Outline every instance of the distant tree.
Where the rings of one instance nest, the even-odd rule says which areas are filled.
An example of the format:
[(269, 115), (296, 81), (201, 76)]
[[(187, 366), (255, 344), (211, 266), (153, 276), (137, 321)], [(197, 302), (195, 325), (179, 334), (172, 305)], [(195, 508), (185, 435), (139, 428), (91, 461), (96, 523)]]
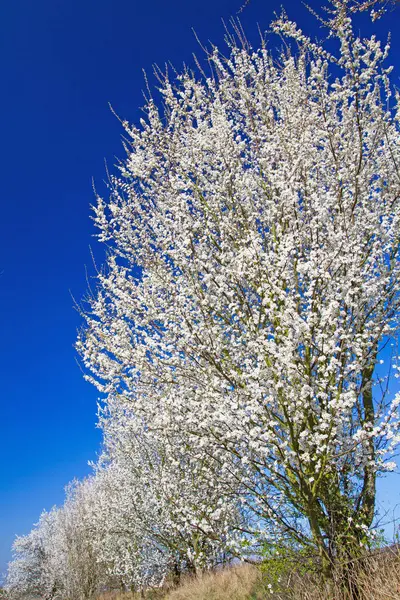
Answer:
[[(146, 582), (158, 583), (170, 574), (177, 580), (182, 572), (194, 572), (220, 564), (231, 549), (234, 529), (243, 522), (236, 497), (223, 501), (224, 486), (219, 479), (221, 474), (210, 468), (215, 465), (211, 459), (205, 462), (192, 461), (191, 456), (186, 450), (186, 440), (182, 437), (167, 437), (157, 432), (152, 432), (148, 425), (137, 419), (119, 403), (118, 399), (109, 400), (107, 414), (102, 416), (101, 422), (104, 433), (104, 450), (96, 476), (97, 495), (102, 497), (103, 507), (94, 512), (102, 515), (105, 524), (100, 527), (110, 539), (108, 546), (101, 540), (99, 554), (106, 553), (117, 571), (121, 572), (120, 550), (122, 545), (131, 548), (132, 560), (125, 578), (125, 582), (140, 588)], [(120, 506), (128, 507), (121, 511)]]
[(222, 502), (218, 485), (187, 464), (191, 458), (183, 452), (184, 446), (165, 447), (142, 425), (125, 412), (123, 425), (117, 418), (107, 419), (103, 453), (93, 475), (79, 482), (75, 481), (67, 487), (64, 505), (42, 514), (39, 521), (28, 535), (17, 538), (14, 544), (14, 557), (9, 566), (6, 587), (12, 600), (41, 598), (45, 600), (89, 600), (105, 589), (119, 589), (141, 591), (149, 587), (160, 586), (168, 575), (177, 582), (182, 572), (192, 572), (221, 564), (230, 546), (221, 542), (222, 538), (232, 539), (231, 529), (239, 522), (236, 500)]
[(6, 581), (5, 589), (9, 597), (17, 600), (24, 598), (41, 598), (45, 600), (53, 600), (60, 588), (59, 570), (54, 569), (54, 552), (52, 548), (56, 535), (56, 511), (42, 513), (39, 521), (28, 535), (17, 537), (13, 545), (13, 559), (9, 566)]
[[(334, 43), (327, 47), (313, 41), (284, 15), (272, 24), (274, 32), (297, 43), (294, 53), (287, 44), (278, 58), (263, 45), (254, 51), (237, 29), (239, 43), (231, 36), (228, 58), (215, 47), (209, 55), (210, 76), (185, 71), (174, 79), (160, 75), (164, 112), (150, 98), (140, 128), (125, 124), (128, 157), (112, 180), (109, 201), (99, 198), (94, 212), (100, 240), (111, 248), (107, 268), (98, 277), (99, 288), (85, 316), (87, 325), (77, 344), (94, 383), (110, 398), (117, 397), (157, 435), (183, 440), (189, 470), (196, 464), (221, 473), (220, 482), (226, 484), (220, 498), (229, 498), (240, 489), (240, 502), (256, 524), (252, 537), (279, 547), (287, 542), (318, 556), (320, 567), (329, 578), (335, 565), (367, 544), (375, 514), (376, 477), (395, 468), (391, 457), (399, 441), (398, 396), (391, 398), (376, 369), (386, 344), (397, 344), (399, 319), (400, 149), (398, 94), (392, 91), (385, 62), (389, 48), (373, 37), (363, 40), (354, 33), (354, 13), (366, 7), (378, 10), (380, 4), (332, 0), (325, 24)], [(398, 367), (395, 353), (387, 362), (386, 375)]]
[(95, 554), (93, 530), (89, 529), (89, 515), (92, 516), (93, 503), (89, 494), (83, 494), (84, 483), (80, 484), (75, 483), (68, 486), (66, 501), (62, 508), (54, 508), (49, 512), (43, 512), (39, 521), (28, 535), (18, 537), (13, 544), (13, 559), (9, 565), (5, 588), (11, 600), (32, 599), (54, 600), (64, 598), (71, 600), (87, 600), (100, 591), (101, 587), (107, 582), (105, 569)]

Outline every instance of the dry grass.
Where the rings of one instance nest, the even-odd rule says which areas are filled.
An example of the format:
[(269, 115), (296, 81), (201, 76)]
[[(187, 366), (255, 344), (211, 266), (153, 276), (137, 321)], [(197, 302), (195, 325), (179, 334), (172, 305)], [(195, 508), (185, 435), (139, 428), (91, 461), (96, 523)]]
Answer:
[(352, 564), (352, 576), (346, 576), (338, 574), (334, 581), (328, 584), (315, 577), (310, 576), (300, 577), (294, 572), (288, 577), (283, 587), (268, 596), (272, 600), (400, 600), (400, 554), (399, 549), (385, 549)]
[(294, 573), (288, 576), (284, 585), (281, 582), (281, 589), (269, 590), (267, 578), (256, 567), (249, 565), (241, 565), (184, 579), (179, 587), (174, 589), (150, 590), (143, 595), (126, 593), (125, 594), (111, 593), (102, 596), (101, 600), (178, 600), (355, 600), (400, 600), (400, 554), (398, 550), (386, 550), (368, 558), (359, 565), (358, 571), (354, 576), (352, 584), (357, 593), (352, 595), (346, 588), (339, 577), (335, 584), (327, 585), (312, 576), (300, 577)]
[(400, 600), (400, 554), (398, 549), (393, 550), (387, 549), (365, 559), (360, 563), (354, 565), (354, 572), (349, 585), (345, 586), (342, 578), (338, 577), (334, 585), (328, 586), (317, 581), (305, 583), (294, 578), (292, 583), (295, 593), (290, 595), (286, 594), (277, 597), (292, 600)]
[(262, 576), (260, 570), (250, 565), (239, 565), (225, 568), (218, 571), (201, 573), (196, 576), (188, 576), (183, 578), (179, 587), (159, 590), (149, 590), (145, 594), (135, 593), (124, 593), (110, 592), (102, 595), (99, 600), (139, 600), (143, 598), (150, 600), (261, 600), (265, 597), (261, 592)]
[(206, 573), (187, 581), (181, 586), (166, 595), (165, 600), (243, 600), (249, 598), (256, 600), (261, 600), (264, 596), (260, 595), (261, 592), (257, 591), (261, 585), (261, 574), (258, 569), (249, 565), (242, 565), (225, 569), (212, 573)]

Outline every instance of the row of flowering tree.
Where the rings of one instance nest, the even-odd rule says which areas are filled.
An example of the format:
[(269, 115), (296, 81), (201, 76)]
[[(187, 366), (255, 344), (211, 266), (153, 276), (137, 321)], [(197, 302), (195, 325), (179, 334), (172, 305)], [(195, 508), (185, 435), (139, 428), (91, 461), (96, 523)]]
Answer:
[[(386, 379), (397, 370), (396, 349), (400, 307), (400, 139), (398, 97), (391, 87), (388, 50), (374, 37), (363, 39), (356, 35), (353, 22), (359, 12), (371, 8), (374, 19), (382, 14), (378, 3), (332, 0), (324, 22), (329, 34), (325, 46), (313, 41), (283, 14), (271, 27), (283, 40), (284, 48), (278, 56), (268, 51), (264, 42), (254, 51), (237, 28), (228, 38), (229, 52), (226, 57), (215, 47), (208, 53), (209, 75), (187, 71), (173, 78), (159, 73), (163, 110), (151, 98), (138, 128), (125, 123), (127, 157), (111, 180), (109, 200), (99, 197), (94, 211), (100, 240), (110, 248), (106, 266), (98, 276), (98, 285), (84, 313), (86, 324), (76, 344), (91, 380), (104, 393), (105, 403), (99, 419), (104, 432), (104, 454), (92, 477), (71, 489), (64, 507), (45, 515), (30, 535), (17, 540), (9, 578), (16, 589), (39, 560), (45, 578), (52, 569), (53, 551), (59, 542), (56, 564), (69, 549), (66, 530), (71, 522), (80, 529), (94, 565), (83, 576), (96, 579), (96, 585), (144, 586), (161, 582), (166, 574), (211, 566), (230, 556), (252, 557), (284, 550), (304, 553), (327, 578), (368, 544), (376, 515), (376, 477), (396, 467), (392, 459), (399, 441), (399, 396), (391, 392)], [(53, 579), (65, 572), (56, 565), (48, 589), (62, 589)]]
[[(183, 571), (192, 572), (221, 564), (226, 560), (228, 549), (224, 539), (232, 539), (231, 531), (240, 523), (235, 501), (221, 503), (218, 487), (197, 474), (187, 463), (188, 459), (182, 451), (172, 452), (162, 446), (134, 421), (126, 421), (126, 414), (122, 434), (119, 430), (107, 452), (106, 447), (91, 477), (67, 487), (65, 505), (42, 514), (39, 521), (28, 535), (17, 538), (14, 544), (14, 559), (9, 565), (6, 589), (12, 598), (38, 598), (87, 599), (107, 589), (141, 590), (162, 584), (167, 576), (177, 581)], [(116, 450), (121, 443), (124, 449)]]

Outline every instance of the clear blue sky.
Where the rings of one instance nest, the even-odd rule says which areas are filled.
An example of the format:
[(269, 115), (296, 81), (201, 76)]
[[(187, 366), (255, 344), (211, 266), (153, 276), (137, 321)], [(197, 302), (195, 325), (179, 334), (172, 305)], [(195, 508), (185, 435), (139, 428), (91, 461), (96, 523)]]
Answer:
[[(193, 26), (202, 40), (222, 44), (223, 32), (221, 18), (227, 20), (244, 4), (242, 0), (45, 0), (2, 0), (0, 8), (0, 58), (2, 91), (0, 95), (1, 133), (0, 298), (1, 373), (0, 488), (0, 574), (10, 557), (10, 546), (16, 533), (27, 533), (43, 509), (62, 502), (64, 485), (74, 477), (81, 477), (89, 472), (88, 460), (94, 460), (100, 443), (100, 432), (95, 428), (97, 391), (82, 379), (73, 347), (80, 320), (73, 307), (70, 291), (79, 299), (86, 291), (85, 264), (92, 273), (89, 245), (102, 256), (94, 238), (89, 206), (93, 200), (91, 177), (101, 191), (105, 173), (104, 159), (112, 166), (115, 156), (123, 156), (120, 125), (108, 108), (109, 101), (121, 117), (134, 121), (139, 119), (143, 85), (142, 67), (150, 74), (153, 63), (163, 64), (170, 59), (176, 66), (190, 62), (193, 51), (202, 54), (191, 31)], [(256, 23), (266, 29), (283, 0), (252, 0), (240, 16), (250, 39), (256, 39)], [(298, 0), (283, 1), (288, 13), (311, 33), (317, 31), (315, 21)], [(399, 9), (378, 27), (398, 32), (400, 23)], [(400, 36), (394, 36), (392, 59), (400, 75)], [(383, 496), (399, 494), (399, 483), (392, 483), (392, 492), (387, 484)]]

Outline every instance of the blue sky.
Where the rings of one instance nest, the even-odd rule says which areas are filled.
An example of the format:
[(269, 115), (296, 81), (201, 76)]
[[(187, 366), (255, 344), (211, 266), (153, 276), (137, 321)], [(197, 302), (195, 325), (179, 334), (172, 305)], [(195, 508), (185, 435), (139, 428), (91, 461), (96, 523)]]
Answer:
[[(120, 124), (108, 107), (109, 101), (120, 116), (133, 122), (139, 119), (143, 85), (142, 68), (151, 74), (152, 64), (170, 61), (176, 66), (191, 62), (192, 52), (202, 54), (190, 28), (195, 28), (201, 40), (221, 44), (224, 34), (221, 20), (236, 14), (244, 0), (146, 0), (4, 0), (0, 6), (0, 57), (2, 80), (0, 103), (2, 141), (0, 149), (2, 170), (0, 236), (1, 433), (0, 438), (0, 572), (4, 572), (14, 534), (27, 533), (43, 509), (62, 502), (64, 484), (89, 472), (88, 461), (95, 459), (101, 436), (95, 427), (97, 392), (81, 376), (73, 346), (81, 319), (74, 309), (71, 293), (80, 300), (87, 288), (85, 266), (93, 274), (89, 246), (101, 257), (89, 216), (93, 198), (91, 177), (101, 191), (105, 173), (104, 161), (113, 166), (116, 156), (123, 156)], [(266, 30), (275, 12), (280, 10), (281, 0), (251, 0), (240, 17), (250, 38), (256, 40), (256, 23)], [(283, 1), (289, 15), (311, 34), (317, 31), (315, 21), (298, 0)], [(399, 495), (400, 485), (393, 477), (385, 485), (380, 498), (391, 498), (392, 505)], [(390, 27), (394, 34), (400, 25), (400, 8), (378, 27), (383, 31)], [(400, 36), (393, 36), (392, 63), (400, 69)]]

